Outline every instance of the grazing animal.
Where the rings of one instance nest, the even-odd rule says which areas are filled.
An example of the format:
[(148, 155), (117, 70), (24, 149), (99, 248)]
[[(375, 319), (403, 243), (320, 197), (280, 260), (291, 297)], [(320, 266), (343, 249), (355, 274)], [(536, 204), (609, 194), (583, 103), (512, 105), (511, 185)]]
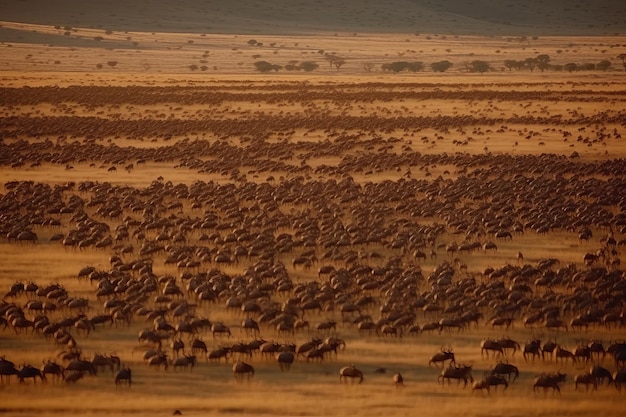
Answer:
[(229, 328), (230, 327), (228, 327), (222, 323), (215, 323), (211, 326), (211, 330), (213, 338), (214, 338), (218, 335), (226, 335), (231, 338), (231, 332)]
[(150, 357), (148, 360), (148, 364), (150, 367), (154, 367), (158, 369), (159, 369), (162, 364), (164, 368), (164, 370), (167, 370), (169, 366), (169, 362), (166, 354), (162, 352), (159, 352), (159, 353), (155, 355)]
[(74, 382), (74, 384), (78, 381), (83, 378), (85, 373), (81, 371), (72, 371), (70, 374), (65, 377), (65, 382), (69, 384)]
[(65, 369), (60, 365), (53, 362), (47, 361), (41, 366), (40, 370), (43, 376), (47, 378), (47, 374), (53, 374), (56, 380), (62, 379), (61, 380), (65, 379)]
[(559, 346), (557, 346), (555, 354), (555, 360), (558, 364), (559, 360), (561, 360), (565, 362), (566, 365), (568, 361), (566, 360), (571, 359), (572, 363), (576, 364), (576, 359), (575, 355), (571, 351), (564, 349)]
[(442, 371), (438, 378), (439, 382), (443, 385), (446, 379), (450, 385), (450, 379), (456, 379), (458, 385), (462, 379), (464, 382), (464, 387), (467, 386), (468, 379), (472, 384), (474, 381), (471, 371), (472, 371), (472, 366), (466, 365), (451, 365), (446, 369), (442, 370)]
[(512, 374), (514, 376), (513, 382), (519, 377), (519, 370), (516, 366), (507, 363), (499, 362), (494, 368), (491, 372), (491, 375), (499, 376), (506, 375), (509, 382)]
[(282, 371), (289, 371), (291, 366), (293, 363), (295, 359), (295, 354), (292, 352), (284, 351), (276, 354), (276, 359), (278, 363), (281, 370)]
[(551, 361), (553, 354), (558, 345), (557, 344), (557, 343), (553, 341), (549, 341), (542, 346), (542, 358), (545, 360), (546, 355), (549, 355)]
[(114, 355), (107, 356), (105, 355), (95, 354), (91, 362), (95, 366), (98, 371), (100, 371), (100, 368), (104, 368), (109, 367), (112, 374), (121, 367), (121, 363), (120, 358)]
[(219, 362), (223, 357), (225, 361), (228, 361), (228, 357), (231, 353), (231, 349), (227, 347), (222, 347), (209, 352), (208, 356), (208, 360), (213, 361), (211, 362), (215, 361)]
[(505, 355), (503, 349), (499, 342), (491, 339), (486, 339), (481, 342), (481, 357), (484, 357), (486, 355), (487, 358), (489, 358), (489, 351), (493, 351), (494, 358), (497, 352), (501, 355)]
[(578, 390), (578, 385), (583, 383), (586, 387), (586, 392), (587, 390), (588, 392), (590, 384), (593, 388), (593, 391), (597, 391), (597, 387), (598, 385), (596, 377), (594, 376), (590, 373), (584, 373), (586, 374), (581, 374), (576, 376), (575, 379), (575, 389)]
[(614, 356), (615, 364), (617, 368), (620, 368), (626, 365), (626, 350), (622, 350), (615, 351)]
[(490, 393), (490, 384), (485, 380), (480, 380), (482, 381), (477, 381), (473, 383), (472, 388), (472, 393), (473, 393), (478, 390), (482, 391), (486, 390), (489, 395)]
[(504, 337), (498, 340), (497, 341), (497, 342), (505, 353), (509, 350), (513, 350), (512, 351), (511, 355), (514, 356), (516, 352), (516, 351), (520, 349), (520, 344), (514, 340), (508, 337)]
[[(181, 351), (183, 351), (185, 346), (183, 341), (180, 339), (175, 339), (171, 344), (172, 351), (173, 355), (177, 356), (179, 355)], [(193, 349), (192, 347), (192, 351), (193, 353)]]
[(533, 362), (534, 362), (535, 357), (542, 356), (543, 358), (543, 354), (541, 350), (541, 341), (537, 339), (532, 340), (525, 344), (523, 351), (523, 356), (525, 361), (528, 362), (528, 356), (531, 356)]
[(193, 354), (200, 353), (204, 353), (205, 359), (207, 359), (208, 349), (206, 343), (202, 340), (198, 339), (194, 339), (191, 344), (192, 355)]
[(339, 371), (339, 379), (340, 383), (347, 382), (349, 378), (353, 381), (358, 380), (358, 384), (362, 383), (364, 379), (363, 372), (355, 367), (354, 365), (343, 366)]
[(45, 375), (38, 369), (30, 365), (24, 365), (18, 372), (17, 376), (20, 383), (23, 383), (26, 378), (32, 378), (34, 383), (36, 384), (36, 378), (40, 378), (41, 381), (44, 382), (46, 381)]
[(535, 378), (535, 381), (533, 387), (533, 393), (539, 388), (543, 388), (545, 394), (548, 388), (552, 389), (554, 393), (560, 393), (560, 389), (559, 384), (565, 381), (566, 375), (559, 372), (551, 374), (543, 374)]
[(504, 390), (506, 390), (507, 389), (509, 384), (508, 384), (507, 380), (503, 377), (495, 375), (490, 375), (486, 376), (485, 381), (491, 386), (495, 386), (496, 392), (499, 385), (504, 385)]
[(120, 384), (127, 383), (130, 388), (132, 381), (131, 369), (127, 367), (124, 367), (118, 371), (115, 377), (115, 384), (116, 386)]
[(392, 379), (396, 388), (403, 387), (404, 385), (404, 380), (403, 376), (399, 373), (395, 373), (397, 374), (394, 374)]
[(248, 381), (253, 375), (254, 377), (255, 370), (253, 366), (247, 363), (238, 361), (232, 367), (235, 379), (239, 382), (243, 381), (244, 377), (247, 377)]
[(604, 361), (604, 359), (606, 356), (606, 351), (602, 343), (594, 340), (589, 342), (588, 347), (590, 351), (590, 355), (592, 359), (600, 361)]
[(428, 364), (430, 368), (432, 363), (436, 364), (441, 363), (442, 369), (445, 365), (445, 361), (450, 361), (450, 365), (455, 364), (455, 359), (454, 354), (451, 348), (445, 349), (442, 347), (440, 352), (433, 355), (430, 359)]
[[(66, 368), (67, 371), (71, 371), (87, 373), (94, 376), (97, 375), (97, 370), (91, 361), (77, 359), (70, 362)], [(67, 381), (67, 375), (66, 378)]]
[(607, 379), (609, 385), (613, 383), (613, 376), (609, 370), (599, 365), (595, 365), (589, 369), (589, 373), (595, 377), (598, 383), (598, 385), (602, 385), (605, 378)]
[(10, 375), (18, 375), (18, 370), (13, 362), (6, 360), (3, 356), (0, 360), (0, 382), (4, 382), (4, 377), (6, 377), (7, 382), (10, 382)]
[(192, 371), (194, 366), (195, 366), (196, 360), (196, 356), (194, 355), (183, 355), (183, 356), (175, 359), (172, 363), (173, 366), (175, 371), (179, 368), (181, 367), (183, 368), (187, 368), (187, 366), (190, 366), (190, 371)]
[(613, 379), (616, 389), (620, 392), (621, 392), (622, 384), (626, 384), (626, 369), (620, 369), (613, 374)]

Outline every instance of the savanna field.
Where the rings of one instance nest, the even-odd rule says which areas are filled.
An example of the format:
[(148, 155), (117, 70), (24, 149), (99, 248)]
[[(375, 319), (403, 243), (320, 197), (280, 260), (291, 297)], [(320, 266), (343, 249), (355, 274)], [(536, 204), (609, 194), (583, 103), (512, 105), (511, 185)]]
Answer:
[[(626, 241), (626, 181), (624, 35), (607, 19), (604, 31), (587, 26), (579, 37), (564, 27), (553, 26), (553, 33), (512, 33), (470, 33), (475, 17), (457, 15), (458, 33), (410, 30), (397, 34), (387, 27), (394, 20), (369, 3), (360, 16), (363, 24), (342, 32), (341, 12), (333, 19), (313, 7), (300, 35), (291, 26), (276, 32), (249, 18), (245, 32), (236, 30), (234, 12), (223, 5), (223, 21), (199, 30), (190, 13), (169, 21), (147, 14), (102, 13), (95, 5), (64, 20), (20, 19), (18, 3), (2, 21), (0, 65), (0, 344), (0, 411), (9, 416), (193, 415), (324, 416), (364, 415), (563, 416), (622, 416), (624, 407), (624, 274), (621, 259)], [(502, 362), (515, 367), (487, 391), (482, 384)], [(419, 1), (424, 25), (450, 16)], [(563, 373), (565, 380), (534, 389), (541, 375)], [(596, 365), (619, 381), (585, 376)], [(440, 377), (470, 366), (472, 371), (457, 381)], [(437, 73), (431, 64), (445, 61), (452, 66)], [(311, 25), (316, 17), (326, 17), (326, 29)], [(244, 361), (254, 372), (233, 372)], [(256, 6), (250, 1), (243, 10), (253, 17)], [(574, 20), (588, 15), (572, 5)], [(388, 29), (376, 34), (373, 21)]]

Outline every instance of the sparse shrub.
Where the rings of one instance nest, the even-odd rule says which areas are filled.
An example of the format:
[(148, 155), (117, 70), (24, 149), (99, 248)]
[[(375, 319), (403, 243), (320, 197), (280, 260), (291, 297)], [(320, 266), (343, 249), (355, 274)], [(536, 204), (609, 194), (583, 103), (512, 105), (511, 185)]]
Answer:
[(311, 61), (304, 61), (299, 65), (300, 69), (304, 70), (306, 72), (310, 72), (315, 70), (320, 67), (318, 66), (320, 65), (315, 62)]
[(601, 71), (605, 71), (611, 66), (611, 62), (607, 60), (602, 60), (596, 65), (596, 69), (597, 69)]
[(198, 65), (194, 64), (189, 65), (188, 67), (191, 71), (195, 71), (198, 70)]
[(578, 65), (575, 63), (568, 63), (563, 66), (563, 69), (571, 73), (572, 72), (577, 70), (578, 69)]
[(444, 72), (446, 71), (454, 65), (450, 62), (446, 60), (437, 62), (431, 64), (431, 69), (435, 72)]
[(367, 62), (369, 63), (363, 63), (363, 69), (367, 72), (371, 72), (373, 69), (375, 64)]
[(257, 41), (255, 39), (251, 39), (246, 43), (249, 45), (253, 46), (257, 44)]
[(111, 67), (115, 67), (118, 63), (117, 61), (108, 61), (107, 64), (108, 65)]
[(95, 39), (93, 40), (98, 41), (102, 41), (104, 38), (101, 36), (97, 36), (93, 38)]
[(481, 73), (481, 74), (490, 70), (490, 65), (488, 62), (480, 60), (475, 60), (469, 63), (469, 71), (472, 72), (476, 72)]
[(265, 73), (272, 71), (278, 72), (281, 68), (281, 66), (280, 65), (272, 64), (266, 61), (258, 61), (254, 63), (256, 70), (260, 72)]
[(102, 69), (103, 67), (103, 65), (99, 63), (97, 65), (96, 63), (96, 68), (98, 69)]

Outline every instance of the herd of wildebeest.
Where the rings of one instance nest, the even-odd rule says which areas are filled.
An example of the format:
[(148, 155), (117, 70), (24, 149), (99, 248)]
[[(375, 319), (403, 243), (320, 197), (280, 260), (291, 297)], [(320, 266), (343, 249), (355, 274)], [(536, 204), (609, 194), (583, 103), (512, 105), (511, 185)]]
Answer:
[[(422, 339), (489, 328), (508, 333), (523, 327), (548, 337), (524, 340), (506, 337), (484, 339), (476, 351), (498, 363), (475, 381), (469, 364), (457, 360), (453, 347), (445, 346), (422, 363), (440, 368), (438, 381), (472, 383), (472, 392), (515, 383), (521, 371), (509, 361), (544, 362), (547, 369), (575, 364), (584, 372), (570, 376), (574, 383), (596, 391), (605, 381), (620, 391), (626, 380), (626, 342), (624, 338), (626, 287), (619, 251), (626, 243), (626, 164), (623, 159), (583, 160), (574, 152), (569, 156), (551, 154), (529, 155), (451, 153), (421, 154), (409, 140), (330, 132), (326, 142), (244, 140), (239, 147), (228, 141), (186, 140), (162, 147), (123, 147), (103, 141), (23, 140), (7, 134), (0, 144), (1, 169), (19, 172), (63, 165), (67, 171), (108, 171), (111, 181), (69, 181), (55, 184), (23, 180), (7, 181), (0, 199), (0, 228), (4, 245), (19, 245), (25, 251), (50, 250), (99, 253), (109, 261), (105, 268), (82, 264), (67, 281), (81, 292), (75, 295), (62, 283), (42, 279), (18, 281), (5, 290), (0, 307), (1, 342), (9, 338), (43, 338), (60, 351), (56, 358), (43, 358), (43, 365), (17, 364), (3, 356), (0, 362), (1, 381), (56, 380), (74, 383), (109, 370), (116, 384), (132, 385), (131, 366), (191, 371), (198, 362), (229, 363), (237, 381), (253, 377), (256, 362), (274, 361), (286, 373), (294, 363), (336, 360), (350, 345), (349, 338), (396, 338), (410, 344)], [(509, 261), (476, 272), (471, 260), (497, 253), (500, 247), (515, 248), (515, 241), (530, 234), (548, 239), (569, 237), (581, 252), (579, 262), (564, 262), (548, 255), (530, 263), (521, 250)], [(86, 350), (82, 347), (93, 333), (127, 333), (140, 326), (136, 347), (144, 353), (141, 360)], [(146, 187), (127, 185), (121, 179), (157, 162), (188, 171), (191, 179), (215, 174), (220, 180), (196, 180), (177, 184), (159, 176)], [(559, 392), (567, 374), (547, 371), (535, 377), (533, 388)], [(364, 372), (353, 364), (339, 368), (339, 381), (364, 382)], [(555, 342), (560, 336), (575, 334), (582, 340), (574, 350)], [(619, 132), (597, 127), (598, 140), (620, 140)], [(340, 162), (311, 165), (307, 162), (338, 155)], [(375, 180), (377, 174), (401, 172), (397, 179)], [(591, 332), (609, 335), (610, 341), (586, 337)], [(398, 388), (406, 381), (398, 372), (391, 378)], [(430, 175), (439, 166), (447, 167), (441, 176)], [(122, 132), (133, 127), (121, 122), (116, 128)], [(207, 313), (220, 309), (219, 321)]]

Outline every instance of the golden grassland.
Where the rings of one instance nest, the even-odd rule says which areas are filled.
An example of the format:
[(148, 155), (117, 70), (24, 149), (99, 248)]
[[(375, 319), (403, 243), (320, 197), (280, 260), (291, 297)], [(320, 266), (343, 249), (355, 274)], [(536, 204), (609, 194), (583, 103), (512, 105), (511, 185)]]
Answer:
[[(611, 32), (569, 36), (518, 37), (495, 33), (437, 35), (426, 31), (375, 33), (355, 30), (348, 33), (315, 32), (304, 36), (260, 32), (219, 34), (190, 30), (166, 31), (154, 26), (107, 30), (112, 18), (97, 27), (73, 23), (70, 31), (45, 22), (3, 21), (2, 32), (11, 39), (0, 44), (0, 87), (18, 95), (35, 87), (59, 89), (78, 86), (80, 98), (3, 103), (0, 107), (0, 125), (25, 130), (2, 138), (4, 145), (24, 140), (33, 145), (49, 140), (62, 147), (74, 141), (130, 149), (158, 149), (195, 140), (220, 141), (245, 150), (254, 134), (224, 136), (214, 129), (184, 131), (168, 135), (115, 131), (125, 122), (157, 121), (193, 123), (206, 120), (269, 129), (261, 132), (268, 143), (307, 141), (319, 149), (332, 144), (336, 132), (364, 137), (399, 138), (388, 150), (399, 155), (408, 149), (430, 155), (452, 154), (534, 156), (554, 154), (569, 158), (576, 151), (582, 164), (626, 158), (626, 144), (615, 137), (601, 141), (575, 140), (579, 134), (589, 139), (601, 129), (623, 133), (626, 78), (617, 54), (624, 52), (625, 36)], [(148, 416), (171, 415), (175, 409), (192, 416), (246, 415), (269, 416), (505, 416), (623, 416), (624, 393), (603, 385), (597, 392), (576, 391), (571, 377), (586, 370), (587, 364), (526, 363), (519, 352), (508, 360), (520, 367), (520, 378), (506, 390), (484, 395), (459, 386), (438, 384), (439, 369), (428, 366), (428, 359), (443, 346), (452, 346), (459, 362), (471, 364), (477, 380), (499, 360), (480, 356), (480, 343), (483, 338), (509, 336), (522, 343), (531, 338), (556, 339), (568, 349), (594, 338), (607, 342), (625, 337), (623, 328), (556, 333), (523, 327), (518, 320), (511, 330), (495, 329), (483, 321), (477, 329), (394, 338), (360, 334), (334, 311), (308, 317), (313, 325), (331, 318), (339, 322), (336, 334), (346, 340), (346, 350), (321, 363), (298, 360), (289, 372), (281, 372), (273, 359), (252, 358), (256, 373), (252, 380), (236, 383), (229, 364), (201, 361), (191, 370), (150, 370), (141, 356), (147, 347), (137, 342), (137, 332), (151, 325), (138, 317), (130, 325), (99, 329), (78, 341), (85, 354), (116, 353), (133, 371), (133, 387), (118, 387), (107, 370), (72, 385), (56, 382), (0, 383), (0, 413), (9, 416), (112, 416), (121, 415)], [(0, 237), (0, 293), (6, 292), (14, 282), (60, 283), (72, 296), (90, 298), (89, 316), (101, 311), (102, 300), (95, 300), (93, 284), (76, 278), (79, 270), (88, 265), (108, 269), (110, 249), (68, 249), (48, 239), (72, 226), (68, 216), (60, 227), (37, 227), (38, 243), (16, 243)], [(113, 163), (101, 155), (66, 165), (44, 162), (37, 166), (0, 166), (0, 185), (19, 180), (56, 185), (85, 180), (143, 189), (160, 177), (175, 184), (202, 181), (224, 184), (235, 183), (228, 173), (198, 172), (180, 166), (178, 160), (148, 161), (127, 172), (121, 165), (115, 174), (107, 170)], [(458, 254), (458, 262), (467, 265), (466, 274), (482, 281), (485, 268), (517, 263), (518, 250), (529, 265), (549, 257), (583, 268), (583, 255), (598, 250), (598, 242), (609, 230), (594, 229), (594, 239), (581, 243), (575, 234), (561, 229), (542, 235), (531, 232), (497, 243), (498, 251)], [(19, 364), (53, 360), (63, 348), (37, 334), (16, 335), (11, 328), (0, 331), (0, 355)], [(612, 61), (611, 69), (605, 72), (503, 71), (504, 59), (520, 59), (548, 53), (555, 63)], [(244, 315), (226, 311), (221, 303), (202, 306), (202, 314), (232, 326), (231, 339), (202, 336), (210, 348), (249, 339), (238, 327)], [(391, 74), (380, 71), (380, 64), (401, 60), (433, 62), (445, 59), (456, 64), (448, 73)], [(66, 132), (67, 136), (29, 133), (34, 126), (46, 127), (43, 120), (92, 118), (89, 128), (102, 133), (94, 139), (81, 132)], [(291, 61), (315, 60), (321, 68), (309, 74), (281, 72), (261, 75), (251, 65), (258, 58), (283, 65)], [(569, 374), (560, 396), (532, 391), (533, 378), (541, 372), (558, 370)], [(413, 117), (474, 119), (474, 123), (449, 129), (395, 125), (395, 121)], [(464, 174), (451, 165), (435, 164), (411, 169), (412, 178), (456, 180)], [(400, 165), (373, 172), (350, 172), (358, 184), (400, 180), (409, 167)], [(309, 157), (310, 180), (342, 180), (315, 168), (340, 164), (344, 154)], [(247, 181), (276, 183), (293, 177), (292, 172), (255, 172), (254, 167), (239, 167)], [(284, 120), (341, 121), (352, 118), (364, 126), (316, 128), (284, 126)], [(290, 267), (294, 253), (278, 254), (295, 283), (319, 279), (315, 267), (308, 271)], [(339, 384), (338, 368), (352, 362), (365, 372), (364, 384)], [(319, 334), (315, 329), (287, 337), (264, 327), (263, 338), (299, 344)], [(495, 70), (481, 75), (464, 72), (462, 63), (477, 59), (489, 61)], [(181, 271), (158, 255), (154, 259), (156, 273), (179, 276)], [(339, 71), (329, 67), (319, 50), (345, 57), (347, 62)], [(385, 247), (360, 248), (383, 256), (369, 262), (376, 267), (397, 253)], [(438, 259), (426, 259), (419, 265), (426, 274), (447, 259), (440, 248)], [(244, 260), (222, 267), (228, 274), (241, 274), (253, 261)], [(365, 143), (356, 153), (379, 155), (384, 151)], [(406, 387), (396, 389), (390, 377), (401, 371)], [(207, 102), (189, 102), (184, 95), (195, 93), (207, 98)], [(514, 121), (554, 117), (554, 122), (520, 123)], [(155, 97), (153, 102), (139, 98), (140, 86)], [(438, 318), (418, 312), (420, 325)], [(192, 71), (189, 65), (207, 65), (206, 71)], [(123, 93), (112, 98), (113, 87), (121, 87)], [(448, 231), (442, 242), (459, 238)], [(10, 300), (24, 306), (25, 295)], [(197, 241), (200, 232), (192, 231), (188, 239)], [(377, 318), (379, 305), (366, 312)], [(201, 215), (184, 206), (184, 215)], [(368, 62), (376, 65), (371, 73), (363, 68)], [(59, 319), (70, 312), (58, 311), (52, 316)], [(564, 141), (563, 130), (576, 132)], [(209, 101), (224, 92), (226, 100)], [(112, 230), (121, 219), (108, 220)], [(248, 44), (253, 37), (262, 47)], [(472, 25), (463, 17), (464, 29)], [(298, 154), (286, 162), (297, 163)], [(606, 116), (616, 121), (602, 123)]]

